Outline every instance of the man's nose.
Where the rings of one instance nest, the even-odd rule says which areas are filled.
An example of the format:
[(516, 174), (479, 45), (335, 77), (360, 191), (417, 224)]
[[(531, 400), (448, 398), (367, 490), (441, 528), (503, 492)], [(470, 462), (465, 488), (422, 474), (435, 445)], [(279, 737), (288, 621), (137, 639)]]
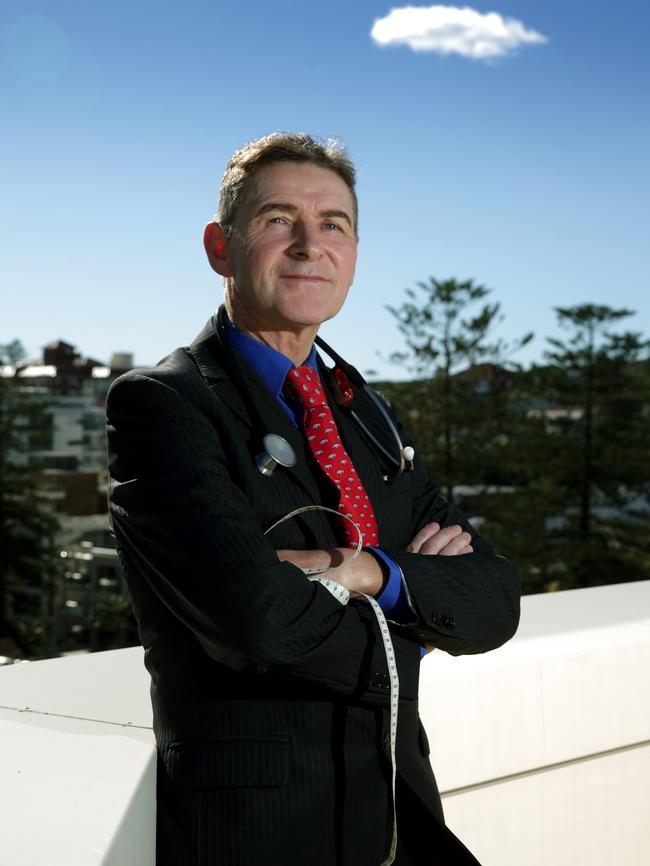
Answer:
[(310, 259), (317, 258), (322, 252), (322, 241), (317, 227), (301, 220), (294, 222), (292, 240), (289, 252), (292, 256), (303, 259)]

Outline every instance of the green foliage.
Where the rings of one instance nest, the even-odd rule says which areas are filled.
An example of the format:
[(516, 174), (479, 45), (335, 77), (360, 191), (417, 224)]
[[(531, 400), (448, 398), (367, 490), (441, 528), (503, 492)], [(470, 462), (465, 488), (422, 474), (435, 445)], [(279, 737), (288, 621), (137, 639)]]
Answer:
[(549, 337), (545, 356), (549, 366), (534, 368), (530, 375), (533, 392), (547, 400), (554, 414), (547, 413), (542, 438), (546, 439), (544, 462), (536, 461), (555, 488), (554, 500), (561, 503), (549, 541), (565, 571), (559, 580), (562, 587), (593, 585), (648, 577), (648, 505), (650, 501), (650, 451), (647, 434), (647, 410), (650, 381), (646, 362), (650, 344), (637, 333), (611, 331), (612, 326), (633, 314), (631, 310), (585, 304), (569, 308), (555, 308), (560, 326), (571, 331), (567, 341)]
[[(42, 621), (47, 605), (48, 592), (59, 564), (54, 540), (58, 522), (40, 492), (29, 458), (33, 436), (38, 436), (43, 410), (48, 403), (43, 396), (21, 386), (14, 375), (0, 376), (0, 636), (12, 637), (25, 654), (33, 654), (46, 645)], [(0, 346), (0, 367), (15, 367), (25, 355), (19, 341)], [(9, 611), (15, 612), (9, 622)]]
[(92, 651), (111, 649), (136, 645), (140, 643), (137, 626), (130, 602), (127, 597), (114, 595), (100, 601), (95, 605), (89, 616), (90, 647)]
[[(451, 499), (455, 492), (465, 513), (479, 517), (486, 537), (505, 555), (515, 560), (523, 576), (525, 593), (650, 578), (650, 438), (647, 434), (650, 399), (649, 343), (638, 333), (616, 329), (632, 311), (591, 304), (556, 308), (559, 326), (569, 332), (566, 340), (548, 337), (544, 363), (525, 371), (508, 362), (513, 352), (530, 340), (531, 334), (509, 346), (491, 338), (491, 330), (502, 318), (497, 304), (483, 303), (477, 315), (466, 314), (466, 309), (485, 300), (486, 288), (452, 280), (419, 284), (421, 295), (407, 290), (408, 302), (391, 309), (409, 349), (392, 357), (422, 378), (409, 383), (381, 385), (416, 434), (420, 457)], [(474, 367), (472, 376), (466, 368), (488, 360), (497, 364)]]

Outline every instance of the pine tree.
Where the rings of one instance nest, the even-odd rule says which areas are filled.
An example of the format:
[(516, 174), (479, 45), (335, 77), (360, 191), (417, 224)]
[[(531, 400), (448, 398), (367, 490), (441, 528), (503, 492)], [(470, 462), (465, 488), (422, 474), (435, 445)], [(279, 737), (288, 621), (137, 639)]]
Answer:
[[(419, 282), (420, 297), (411, 289), (406, 290), (407, 300), (398, 307), (388, 307), (406, 341), (408, 351), (393, 354), (390, 359), (420, 378), (407, 389), (383, 386), (403, 414), (413, 422), (421, 455), (431, 474), (444, 487), (447, 497), (453, 500), (455, 487), (460, 484), (497, 484), (501, 482), (501, 453), (507, 442), (511, 378), (504, 369), (512, 354), (532, 339), (532, 332), (511, 343), (492, 338), (493, 329), (503, 320), (498, 303), (482, 303), (477, 313), (468, 312), (474, 305), (484, 301), (490, 290), (469, 280), (463, 282), (453, 279), (442, 281), (430, 278), (428, 282)], [(482, 377), (473, 377), (471, 368), (480, 362), (487, 363)]]
[(571, 331), (569, 339), (548, 338), (549, 348), (544, 354), (549, 365), (534, 371), (537, 392), (552, 402), (551, 411), (546, 413), (547, 455), (541, 466), (550, 483), (561, 493), (565, 508), (555, 514), (551, 544), (561, 568), (560, 584), (564, 587), (617, 582), (648, 577), (650, 481), (650, 448), (647, 434), (649, 342), (633, 331), (614, 332), (615, 325), (634, 312), (595, 304), (585, 304), (556, 310), (560, 326)]

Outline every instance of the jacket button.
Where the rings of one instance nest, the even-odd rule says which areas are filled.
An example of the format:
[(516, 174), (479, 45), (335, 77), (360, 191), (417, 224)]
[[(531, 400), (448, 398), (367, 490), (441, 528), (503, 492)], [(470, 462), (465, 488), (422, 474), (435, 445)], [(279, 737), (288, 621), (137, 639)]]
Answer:
[(260, 674), (264, 674), (268, 673), (269, 668), (265, 665), (258, 665), (256, 668), (257, 673)]
[(390, 752), (390, 748), (391, 744), (390, 736), (387, 732), (383, 736), (383, 743), (384, 749), (388, 752)]

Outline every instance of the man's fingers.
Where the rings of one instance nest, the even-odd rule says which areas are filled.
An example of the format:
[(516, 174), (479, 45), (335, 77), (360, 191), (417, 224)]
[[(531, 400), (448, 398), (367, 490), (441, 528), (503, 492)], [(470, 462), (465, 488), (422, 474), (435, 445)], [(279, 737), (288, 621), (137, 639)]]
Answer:
[[(420, 548), (419, 553), (427, 555), (438, 555), (450, 543), (462, 535), (462, 527), (458, 525), (453, 525), (439, 530), (436, 534), (423, 543)], [(471, 539), (467, 536), (462, 542), (461, 547), (466, 545)]]
[(448, 556), (452, 556), (462, 554), (469, 545), (471, 541), (471, 535), (467, 532), (462, 532), (452, 539), (439, 551), (439, 555)]
[(420, 553), (422, 545), (432, 537), (436, 535), (440, 530), (440, 525), (436, 522), (432, 522), (425, 525), (413, 538), (406, 548), (407, 552)]
[(437, 522), (432, 522), (424, 526), (414, 537), (406, 548), (408, 552), (417, 553), (425, 555), (457, 555), (473, 552), (470, 533), (463, 530), (461, 526), (457, 524), (441, 529)]

